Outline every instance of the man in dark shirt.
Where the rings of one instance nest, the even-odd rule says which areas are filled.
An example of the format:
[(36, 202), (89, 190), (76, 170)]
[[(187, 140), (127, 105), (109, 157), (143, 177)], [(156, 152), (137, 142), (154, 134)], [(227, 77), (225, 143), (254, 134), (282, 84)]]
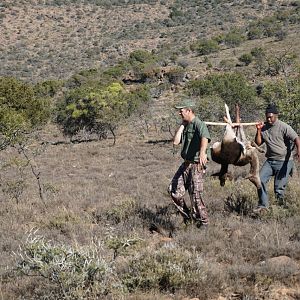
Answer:
[[(203, 200), (203, 186), (204, 176), (207, 160), (207, 152), (208, 142), (210, 142), (210, 136), (206, 124), (196, 117), (194, 111), (194, 103), (190, 100), (186, 99), (180, 104), (176, 106), (182, 119), (182, 123), (176, 132), (173, 141), (174, 145), (182, 144), (181, 156), (184, 160), (175, 174), (169, 187), (169, 192), (175, 205), (183, 216), (185, 222), (193, 219), (203, 228), (208, 225), (208, 217), (206, 207)], [(192, 211), (189, 210), (184, 200), (184, 195), (186, 190), (188, 190), (191, 199), (192, 207)]]
[(254, 212), (259, 212), (268, 208), (268, 200), (267, 183), (273, 175), (274, 177), (274, 190), (276, 199), (280, 205), (284, 204), (284, 194), (288, 182), (288, 178), (292, 171), (294, 165), (292, 153), (294, 143), (297, 148), (296, 158), (300, 161), (300, 139), (296, 132), (287, 124), (278, 119), (278, 110), (274, 104), (270, 104), (266, 109), (266, 123), (261, 122), (256, 125), (257, 131), (255, 139), (256, 144), (259, 146), (264, 143), (266, 144), (266, 157), (267, 159), (261, 169), (260, 174), (262, 188), (258, 190), (259, 201), (257, 208), (254, 209)]

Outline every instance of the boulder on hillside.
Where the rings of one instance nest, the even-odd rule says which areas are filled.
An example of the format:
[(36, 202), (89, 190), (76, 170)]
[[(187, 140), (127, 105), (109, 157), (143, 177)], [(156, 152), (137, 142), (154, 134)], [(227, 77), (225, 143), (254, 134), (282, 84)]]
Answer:
[(282, 255), (284, 256), (273, 257), (259, 263), (258, 265), (261, 267), (267, 268), (270, 272), (282, 273), (286, 273), (288, 275), (295, 275), (300, 274), (300, 267), (298, 263), (290, 257)]

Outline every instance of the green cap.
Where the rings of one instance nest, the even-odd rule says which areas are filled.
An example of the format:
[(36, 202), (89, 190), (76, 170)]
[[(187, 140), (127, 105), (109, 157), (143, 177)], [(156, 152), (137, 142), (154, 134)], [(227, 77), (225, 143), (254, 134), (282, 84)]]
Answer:
[(195, 103), (190, 99), (183, 99), (181, 102), (174, 106), (176, 110), (177, 109), (190, 108), (195, 107)]

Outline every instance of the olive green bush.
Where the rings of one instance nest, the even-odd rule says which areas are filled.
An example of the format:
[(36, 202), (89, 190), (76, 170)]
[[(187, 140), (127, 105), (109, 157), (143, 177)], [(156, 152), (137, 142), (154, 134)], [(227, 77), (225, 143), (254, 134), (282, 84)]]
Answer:
[(51, 107), (49, 99), (45, 98), (39, 97), (35, 93), (34, 87), (17, 79), (9, 77), (0, 77), (0, 134), (2, 138), (0, 148), (4, 148), (9, 145), (12, 145), (18, 141), (19, 143), (26, 134), (31, 132), (48, 121), (50, 116)]
[(47, 81), (40, 82), (35, 85), (34, 88), (35, 95), (36, 95), (40, 97), (53, 97), (56, 95), (63, 85), (63, 81), (55, 80), (45, 80)]
[(57, 110), (57, 122), (61, 127), (64, 134), (71, 137), (71, 138), (81, 130), (85, 130), (88, 134), (96, 133), (99, 138), (106, 138), (108, 132), (111, 132), (114, 137), (114, 141), (115, 143), (116, 133), (115, 131), (120, 121), (129, 117), (140, 105), (148, 100), (149, 96), (147, 88), (142, 87), (132, 92), (127, 92), (121, 84), (117, 82), (113, 82), (106, 86), (102, 87), (80, 87), (72, 90), (58, 103)]
[(300, 126), (300, 81), (298, 76), (297, 78), (293, 78), (284, 80), (278, 80), (275, 82), (270, 82), (265, 84), (262, 90), (261, 97), (265, 103), (276, 103), (279, 109), (280, 114), (280, 118), (288, 123), (297, 131), (299, 130)]
[(251, 54), (249, 53), (244, 53), (246, 54), (242, 54), (239, 58), (239, 61), (243, 62), (247, 67), (251, 62), (252, 62), (253, 58)]
[(128, 63), (128, 69), (133, 71), (135, 77), (137, 81), (145, 82), (150, 79), (150, 80), (154, 78), (156, 73), (157, 73), (159, 68), (158, 59), (157, 55), (151, 53), (151, 52), (144, 50), (139, 49), (141, 50), (136, 50), (130, 53), (127, 63)]
[(224, 42), (227, 46), (231, 47), (235, 47), (239, 46), (242, 42), (246, 40), (246, 39), (242, 31), (243, 30), (241, 30), (234, 28), (227, 33), (224, 38)]
[(214, 104), (214, 98), (221, 98), (233, 110), (235, 104), (239, 103), (241, 107), (241, 113), (244, 118), (252, 118), (256, 115), (257, 111), (257, 107), (260, 107), (259, 99), (256, 97), (256, 93), (254, 87), (249, 84), (246, 78), (242, 75), (238, 73), (225, 73), (220, 75), (218, 74), (209, 75), (201, 79), (194, 80), (188, 83), (187, 88), (187, 93), (192, 96), (197, 97), (201, 97), (207, 96), (211, 97), (211, 100)]
[(220, 48), (217, 41), (213, 40), (203, 39), (192, 44), (190, 47), (192, 51), (196, 51), (200, 56), (205, 55), (206, 55), (217, 52), (221, 49)]
[(247, 36), (250, 40), (263, 38), (264, 37), (270, 37), (275, 36), (278, 38), (283, 38), (286, 36), (286, 32), (284, 29), (288, 23), (292, 24), (299, 21), (299, 12), (294, 13), (293, 11), (289, 11), (285, 10), (286, 11), (279, 11), (272, 16), (268, 16), (255, 22), (249, 24), (247, 30)]

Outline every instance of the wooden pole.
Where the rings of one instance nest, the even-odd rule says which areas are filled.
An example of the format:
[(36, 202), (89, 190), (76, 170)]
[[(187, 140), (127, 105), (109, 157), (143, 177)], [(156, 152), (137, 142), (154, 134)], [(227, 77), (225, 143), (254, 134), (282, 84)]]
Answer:
[[(203, 122), (207, 125), (225, 126), (229, 124), (229, 125), (231, 124), (224, 122), (205, 122), (207, 121)], [(257, 122), (250, 122), (248, 123), (233, 123), (230, 125), (234, 126), (253, 126), (257, 124)]]

